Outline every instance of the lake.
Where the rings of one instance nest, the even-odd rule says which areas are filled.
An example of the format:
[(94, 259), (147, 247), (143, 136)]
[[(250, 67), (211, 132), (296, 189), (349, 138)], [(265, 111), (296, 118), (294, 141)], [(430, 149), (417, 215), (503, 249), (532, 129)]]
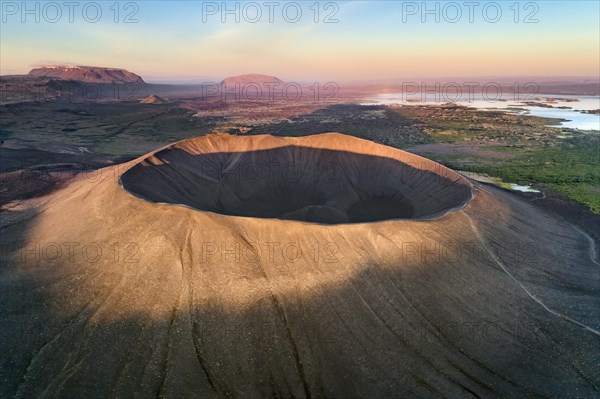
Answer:
[[(549, 108), (528, 104), (523, 101), (516, 101), (510, 97), (506, 97), (501, 100), (494, 101), (475, 95), (471, 101), (453, 101), (457, 104), (484, 110), (503, 110), (507, 112), (522, 113), (535, 116), (551, 118), (558, 118), (566, 120), (557, 125), (550, 126), (563, 127), (575, 129), (600, 131), (600, 115), (580, 112), (600, 109), (600, 96), (581, 96), (554, 94), (537, 94), (526, 101), (552, 105), (553, 108)], [(420, 94), (409, 95), (398, 92), (392, 93), (382, 93), (365, 99), (361, 104), (366, 105), (428, 105), (443, 104), (449, 102), (453, 98), (446, 98), (442, 95), (437, 95), (428, 93), (422, 102), (408, 101), (415, 98)], [(556, 108), (565, 106), (572, 109), (564, 109)], [(555, 99), (548, 103), (547, 98)]]

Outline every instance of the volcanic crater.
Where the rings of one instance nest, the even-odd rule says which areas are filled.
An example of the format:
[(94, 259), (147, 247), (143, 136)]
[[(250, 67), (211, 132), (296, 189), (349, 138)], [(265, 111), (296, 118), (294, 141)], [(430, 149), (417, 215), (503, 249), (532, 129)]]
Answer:
[(465, 204), (471, 197), (470, 184), (459, 174), (429, 160), (404, 152), (356, 138), (333, 133), (305, 137), (241, 136), (215, 135), (185, 140), (163, 148), (145, 157), (121, 176), (121, 184), (128, 192), (152, 202), (184, 205), (198, 210), (236, 216), (284, 219), (326, 224), (359, 223), (398, 219), (430, 219)]
[[(83, 174), (39, 202), (23, 204), (24, 209), (0, 220), (4, 246), (0, 246), (0, 324), (3, 328), (0, 349), (0, 397), (77, 397), (254, 398), (277, 397), (320, 398), (404, 397), (416, 398), (525, 397), (597, 397), (600, 381), (597, 355), (600, 351), (599, 280), (595, 245), (581, 230), (503, 190), (475, 182), (421, 157), (364, 140), (332, 133), (301, 137), (211, 135), (175, 143), (133, 161), (96, 170), (92, 180)], [(400, 218), (378, 223), (355, 223)]]

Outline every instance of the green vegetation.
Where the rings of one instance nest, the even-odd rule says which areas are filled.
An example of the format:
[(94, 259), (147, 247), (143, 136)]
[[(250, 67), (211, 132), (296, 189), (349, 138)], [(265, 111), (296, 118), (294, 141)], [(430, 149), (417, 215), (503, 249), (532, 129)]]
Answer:
[(526, 153), (519, 153), (514, 157), (504, 160), (496, 160), (495, 165), (485, 164), (487, 165), (473, 164), (460, 166), (465, 170), (472, 172), (483, 173), (500, 178), (505, 181), (523, 184), (540, 184), (551, 190), (561, 192), (571, 199), (587, 205), (593, 212), (600, 214), (600, 141), (595, 139), (587, 140), (574, 140), (567, 140), (563, 146), (530, 148)]
[(582, 183), (580, 184), (572, 184), (550, 185), (549, 188), (563, 193), (567, 195), (567, 197), (573, 200), (584, 204), (590, 208), (595, 214), (600, 214), (600, 185), (591, 185)]

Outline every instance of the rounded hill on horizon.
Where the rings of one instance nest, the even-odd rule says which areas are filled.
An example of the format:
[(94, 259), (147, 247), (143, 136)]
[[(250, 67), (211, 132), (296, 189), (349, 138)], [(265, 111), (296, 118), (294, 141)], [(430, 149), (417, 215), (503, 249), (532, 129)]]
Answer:
[(277, 77), (268, 75), (260, 74), (243, 74), (226, 78), (219, 83), (222, 85), (230, 86), (234, 86), (237, 84), (242, 86), (252, 84), (264, 85), (265, 83), (272, 84), (285, 84), (285, 82)]

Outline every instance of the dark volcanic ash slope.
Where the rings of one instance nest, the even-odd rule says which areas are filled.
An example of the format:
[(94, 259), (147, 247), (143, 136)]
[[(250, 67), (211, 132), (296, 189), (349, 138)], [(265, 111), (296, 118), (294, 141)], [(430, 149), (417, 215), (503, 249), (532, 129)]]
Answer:
[(49, 66), (47, 67), (42, 67), (31, 70), (28, 75), (32, 77), (47, 77), (62, 80), (72, 80), (87, 83), (104, 83), (108, 84), (115, 83), (144, 83), (143, 79), (138, 75), (124, 69), (86, 66)]
[[(20, 212), (2, 218), (3, 249), (0, 279), (0, 320), (3, 330), (0, 352), (0, 397), (149, 397), (461, 397), (595, 397), (600, 393), (598, 265), (586, 236), (562, 220), (558, 220), (501, 190), (476, 184), (434, 163), (398, 150), (338, 134), (323, 134), (301, 138), (214, 135), (179, 142), (129, 163), (105, 169), (76, 181), (38, 203), (22, 203)], [(329, 224), (306, 222), (315, 216)]]

